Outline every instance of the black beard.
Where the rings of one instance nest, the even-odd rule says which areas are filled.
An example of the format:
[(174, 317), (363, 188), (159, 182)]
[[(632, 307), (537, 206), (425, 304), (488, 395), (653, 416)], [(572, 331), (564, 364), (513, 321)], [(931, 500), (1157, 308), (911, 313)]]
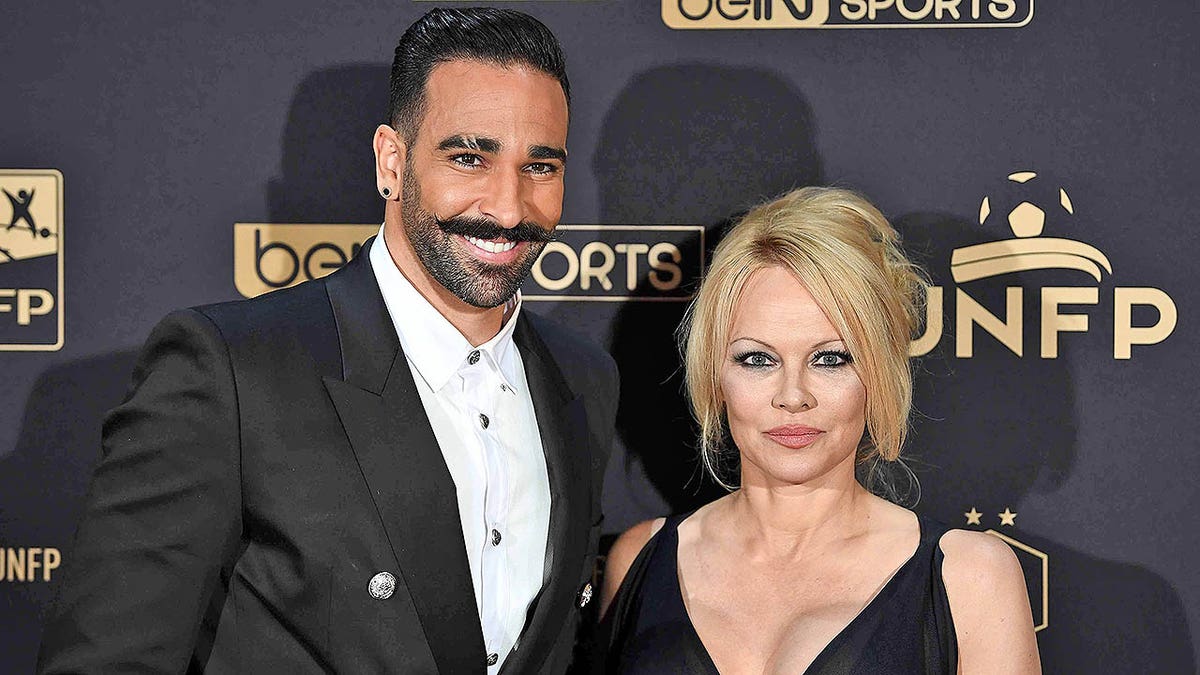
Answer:
[[(402, 218), (406, 234), (419, 260), (434, 279), (461, 300), (473, 306), (486, 309), (500, 306), (513, 297), (527, 276), (547, 242), (553, 240), (553, 233), (530, 221), (523, 221), (509, 230), (485, 218), (458, 217), (442, 220), (420, 207), (420, 188), (410, 167), (406, 166), (401, 201)], [(524, 255), (509, 265), (495, 265), (482, 262), (459, 251), (460, 246), (451, 240), (454, 235), (468, 236), (484, 239), (504, 239), (515, 242), (528, 242)]]

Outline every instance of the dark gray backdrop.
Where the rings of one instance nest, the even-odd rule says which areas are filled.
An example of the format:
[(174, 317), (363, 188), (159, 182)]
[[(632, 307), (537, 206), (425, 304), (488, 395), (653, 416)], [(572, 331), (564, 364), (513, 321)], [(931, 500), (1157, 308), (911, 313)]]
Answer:
[[(1196, 418), (1196, 292), (1190, 269), (1199, 256), (1197, 119), (1200, 11), (1193, 1), (1042, 0), (1030, 25), (1015, 29), (676, 31), (664, 26), (656, 1), (519, 2), (553, 28), (567, 49), (574, 91), (564, 223), (718, 225), (742, 207), (795, 185), (833, 183), (863, 190), (893, 219), (946, 293), (946, 337), (921, 363), (911, 454), (925, 490), (919, 509), (960, 527), (972, 506), (984, 514), (978, 529), (995, 529), (1046, 555), (1049, 562), (1049, 626), (1038, 634), (1047, 672), (1193, 673), (1200, 608)], [(372, 223), (382, 218), (372, 179), (370, 137), (384, 110), (387, 66), (398, 35), (430, 2), (252, 2), (9, 3), (0, 8), (0, 169), (59, 168), (65, 177), (66, 347), (55, 353), (0, 352), (0, 548), (57, 547), (68, 565), (75, 517), (98, 451), (99, 420), (124, 392), (135, 351), (153, 323), (171, 308), (234, 298), (232, 237), (234, 222)], [(621, 441), (605, 486), (606, 527), (612, 534), (643, 518), (688, 508), (714, 494), (696, 478), (670, 334), (683, 308), (674, 304), (557, 302), (530, 307), (575, 324), (612, 350), (623, 371)], [(1003, 286), (1024, 287), (1025, 356), (1018, 358), (978, 328), (971, 360), (954, 356), (953, 248), (1012, 237), (1002, 220), (977, 221), (981, 197), (1013, 192), (1005, 175), (1028, 169), (1069, 192), (1076, 214), (1048, 222), (1046, 235), (1083, 241), (1107, 253), (1115, 272), (1097, 284), (1076, 274), (1029, 272), (960, 286), (995, 313), (1003, 310)], [(1119, 285), (1163, 288), (1178, 308), (1178, 326), (1168, 340), (1114, 360), (1112, 296)], [(0, 671), (29, 671), (54, 583), (6, 580), (0, 571)], [(1039, 288), (1048, 285), (1099, 286), (1099, 305), (1065, 310), (1089, 315), (1090, 332), (1062, 334), (1059, 359), (1038, 358)], [(1001, 526), (997, 513), (1016, 511), (1015, 526)]]

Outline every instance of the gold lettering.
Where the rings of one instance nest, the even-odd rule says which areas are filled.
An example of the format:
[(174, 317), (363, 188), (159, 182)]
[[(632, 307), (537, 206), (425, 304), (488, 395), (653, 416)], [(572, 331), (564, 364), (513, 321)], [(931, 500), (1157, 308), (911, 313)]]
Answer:
[[(1148, 287), (1118, 288), (1114, 290), (1114, 359), (1131, 359), (1131, 345), (1148, 345), (1160, 343), (1171, 335), (1177, 323), (1177, 309), (1172, 299), (1160, 289)], [(1144, 327), (1132, 325), (1132, 309), (1134, 305), (1152, 306), (1159, 312), (1159, 319), (1154, 325)]]
[(895, 0), (868, 0), (868, 16), (869, 20), (874, 21), (880, 11), (890, 8), (894, 5)]
[[(682, 272), (678, 264), (682, 258), (680, 250), (675, 244), (668, 242), (660, 242), (651, 247), (648, 254), (649, 263), (652, 270), (649, 275), (649, 280), (654, 287), (661, 291), (673, 290), (678, 287), (682, 279)], [(659, 272), (666, 272), (669, 277), (665, 280), (660, 276)], [(672, 262), (662, 260), (663, 255), (669, 256)]]
[(9, 548), (7, 551), (8, 565), (7, 563), (8, 571), (7, 577), (9, 581), (26, 581), (26, 550), (23, 548)]
[(619, 243), (614, 246), (615, 252), (626, 255), (626, 289), (632, 291), (636, 288), (638, 275), (638, 255), (647, 253), (650, 249), (649, 245), (642, 243)]
[[(592, 278), (596, 279), (605, 291), (612, 290), (612, 284), (608, 276), (615, 264), (615, 258), (612, 250), (605, 242), (593, 241), (585, 245), (579, 254), (580, 264), (580, 286), (585, 291), (590, 289)], [(592, 258), (594, 253), (599, 253), (603, 259), (598, 267), (592, 264)]]
[(961, 0), (937, 0), (935, 14), (936, 20), (942, 20), (947, 13), (951, 15), (954, 20), (959, 20), (961, 17), (958, 8), (960, 4)]
[(1006, 20), (1012, 17), (1016, 11), (1015, 0), (990, 0), (989, 11), (992, 17), (998, 20)]
[(920, 10), (916, 11), (909, 9), (905, 0), (895, 0), (895, 6), (899, 13), (905, 18), (909, 20), (919, 20), (925, 18), (929, 14), (933, 7), (934, 0), (924, 0)]
[(843, 17), (848, 20), (855, 21), (860, 21), (866, 16), (867, 12), (866, 0), (842, 0), (842, 4), (840, 10)]
[(29, 581), (35, 581), (35, 570), (42, 565), (41, 564), (40, 556), (42, 549), (38, 547), (32, 547), (28, 549), (27, 558), (27, 571)]
[(52, 570), (57, 569), (61, 563), (61, 552), (56, 548), (44, 548), (43, 581), (50, 581)]
[[(531, 272), (535, 280), (541, 287), (551, 291), (560, 291), (565, 289), (575, 282), (579, 269), (579, 263), (573, 250), (563, 242), (553, 241), (548, 243), (534, 265)], [(560, 254), (566, 259), (567, 269), (563, 276), (558, 279), (552, 279), (546, 275), (542, 267), (544, 260), (552, 253)]]
[[(17, 321), (19, 325), (29, 325), (32, 316), (41, 316), (49, 313), (54, 308), (54, 297), (50, 292), (44, 289), (18, 289), (17, 294)], [(33, 298), (38, 300), (37, 304), (32, 303)]]
[(928, 288), (926, 295), (925, 320), (924, 332), (918, 339), (911, 341), (909, 349), (909, 355), (915, 357), (927, 354), (937, 345), (943, 335), (944, 313), (944, 295), (942, 287), (933, 286)]
[(1003, 322), (960, 289), (956, 287), (956, 357), (969, 358), (973, 356), (973, 325), (976, 324), (995, 337), (1018, 357), (1022, 356), (1022, 330), (1023, 326), (1022, 307), (1022, 287), (1007, 287), (1006, 292), (1006, 318)]
[(1079, 314), (1060, 314), (1058, 310), (1060, 305), (1094, 305), (1098, 303), (1099, 291), (1094, 287), (1044, 287), (1041, 293), (1041, 357), (1049, 359), (1058, 357), (1058, 333), (1063, 332), (1086, 332), (1088, 328), (1088, 316)]

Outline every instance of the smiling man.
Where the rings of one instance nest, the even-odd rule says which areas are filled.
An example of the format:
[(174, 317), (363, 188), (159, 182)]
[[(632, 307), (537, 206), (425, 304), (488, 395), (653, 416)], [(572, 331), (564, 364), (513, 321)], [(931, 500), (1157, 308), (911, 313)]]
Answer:
[(611, 444), (618, 389), (614, 364), (604, 352), (523, 309), (518, 288), (553, 232), (561, 214), (570, 92), (560, 47), (547, 28), (527, 15), (496, 9), (433, 10), (410, 27), (397, 45), (388, 121), (373, 136), (376, 187), (385, 202), (384, 226), (349, 265), (328, 277), (253, 300), (177, 311), (154, 329), (137, 365), (132, 393), (105, 421), (102, 461), (96, 470), (74, 549), (44, 635), (40, 672), (234, 672), (561, 673), (572, 660), (596, 551), (601, 480)]

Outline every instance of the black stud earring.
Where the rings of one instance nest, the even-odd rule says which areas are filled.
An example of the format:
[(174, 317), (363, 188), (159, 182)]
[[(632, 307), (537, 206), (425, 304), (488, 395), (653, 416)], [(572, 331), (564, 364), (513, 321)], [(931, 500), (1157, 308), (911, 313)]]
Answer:
[(382, 195), (385, 199), (389, 197), (391, 192), (389, 188), (386, 187), (382, 189)]

